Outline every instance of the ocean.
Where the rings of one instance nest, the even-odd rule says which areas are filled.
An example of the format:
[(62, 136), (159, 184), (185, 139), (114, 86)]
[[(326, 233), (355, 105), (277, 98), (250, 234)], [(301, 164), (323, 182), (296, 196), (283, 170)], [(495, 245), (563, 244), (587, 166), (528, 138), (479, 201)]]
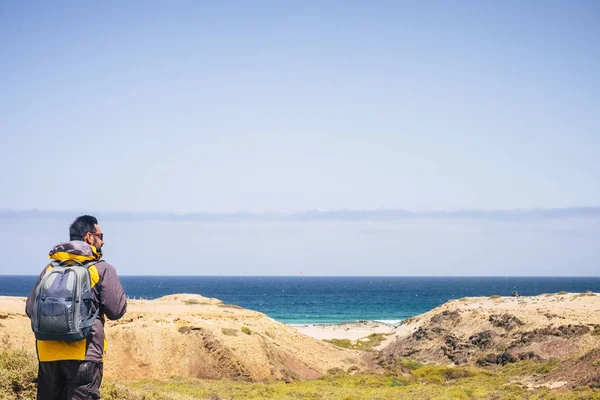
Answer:
[[(365, 320), (372, 320), (395, 324), (406, 318), (426, 312), (450, 300), (464, 297), (500, 295), (509, 297), (515, 290), (526, 296), (563, 291), (581, 293), (587, 291), (600, 292), (600, 277), (337, 277), (215, 276), (122, 276), (121, 280), (128, 297), (152, 299), (175, 293), (196, 293), (206, 297), (215, 297), (225, 302), (264, 313), (278, 321), (293, 325), (310, 324), (329, 324)], [(38, 277), (32, 276), (0, 275), (0, 296), (26, 296)]]

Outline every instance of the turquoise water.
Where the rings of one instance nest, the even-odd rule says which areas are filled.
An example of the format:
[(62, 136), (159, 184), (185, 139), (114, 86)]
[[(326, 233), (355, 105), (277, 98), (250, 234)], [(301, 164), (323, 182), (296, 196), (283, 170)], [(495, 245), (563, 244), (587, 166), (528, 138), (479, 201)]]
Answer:
[[(519, 291), (521, 295), (534, 295), (563, 291), (580, 293), (589, 290), (600, 293), (600, 277), (594, 277), (292, 277), (192, 276), (188, 277), (174, 276), (122, 276), (121, 280), (128, 297), (151, 299), (174, 293), (196, 293), (206, 297), (215, 297), (227, 303), (262, 312), (276, 320), (290, 324), (312, 324), (335, 323), (363, 320), (373, 320), (396, 323), (404, 319), (427, 311), (451, 299), (474, 296), (490, 296), (494, 294), (508, 296), (514, 291)], [(36, 280), (35, 276), (5, 276), (0, 276), (0, 295), (17, 296), (26, 296)]]

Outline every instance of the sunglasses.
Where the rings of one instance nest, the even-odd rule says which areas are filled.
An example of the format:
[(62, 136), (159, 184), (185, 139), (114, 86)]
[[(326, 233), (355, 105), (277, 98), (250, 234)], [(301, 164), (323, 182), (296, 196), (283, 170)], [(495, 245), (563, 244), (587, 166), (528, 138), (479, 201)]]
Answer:
[(103, 233), (88, 232), (92, 235), (97, 237), (101, 240), (103, 240)]

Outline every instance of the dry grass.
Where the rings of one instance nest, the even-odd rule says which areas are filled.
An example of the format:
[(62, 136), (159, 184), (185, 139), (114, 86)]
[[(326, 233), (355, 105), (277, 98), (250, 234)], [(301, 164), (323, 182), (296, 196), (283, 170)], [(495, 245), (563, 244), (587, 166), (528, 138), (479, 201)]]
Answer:
[(237, 336), (238, 332), (238, 330), (237, 329), (227, 328), (222, 328), (222, 333), (227, 336)]
[(355, 350), (369, 351), (380, 344), (385, 340), (385, 334), (378, 333), (374, 333), (364, 338), (353, 341), (349, 339), (325, 339), (324, 341), (335, 345), (339, 347)]
[[(600, 390), (583, 387), (572, 390), (552, 390), (545, 388), (529, 389), (519, 382), (535, 374), (539, 377), (561, 367), (560, 362), (537, 363), (528, 361), (491, 369), (452, 367), (430, 365), (408, 360), (400, 362), (411, 372), (395, 375), (337, 371), (315, 380), (286, 382), (243, 382), (227, 380), (205, 380), (175, 377), (165, 381), (141, 381), (130, 383), (119, 383), (106, 379), (101, 388), (103, 400), (195, 400), (237, 399), (254, 400), (264, 399), (281, 400), (304, 399), (353, 400), (373, 399), (384, 400), (409, 399), (474, 399), (515, 400), (522, 399), (535, 400), (600, 399)], [(21, 352), (8, 352), (0, 355), (0, 400), (35, 400), (35, 388), (31, 381), (36, 375), (37, 366), (34, 355)]]
[(264, 335), (272, 339), (275, 339), (275, 335), (269, 331), (264, 331)]
[(251, 331), (249, 327), (244, 326), (240, 328), (241, 332), (247, 334), (247, 335), (251, 335)]
[(233, 304), (219, 304), (218, 307), (227, 308), (239, 309), (243, 309), (243, 307)]
[(585, 297), (590, 296), (596, 296), (595, 292), (587, 291), (586, 292), (577, 294), (578, 295), (573, 296), (573, 298)]

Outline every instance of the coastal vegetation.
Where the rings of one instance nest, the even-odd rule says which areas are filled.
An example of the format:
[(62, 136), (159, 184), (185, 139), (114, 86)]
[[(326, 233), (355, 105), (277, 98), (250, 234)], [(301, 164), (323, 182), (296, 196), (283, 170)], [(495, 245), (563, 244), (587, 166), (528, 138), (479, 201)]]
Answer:
[(244, 309), (241, 306), (233, 304), (218, 304), (218, 307), (225, 308), (242, 309)]
[(339, 347), (355, 350), (369, 351), (378, 346), (385, 340), (386, 335), (379, 333), (373, 333), (366, 337), (357, 340), (343, 339), (325, 339), (324, 341), (335, 345)]
[(239, 332), (235, 329), (229, 328), (222, 328), (221, 330), (224, 335), (229, 336), (237, 336), (237, 332)]
[[(339, 326), (305, 327), (297, 328), (282, 324), (254, 311), (221, 306), (220, 300), (187, 294), (149, 301), (131, 302), (128, 315), (120, 321), (110, 321), (110, 345), (102, 389), (103, 399), (139, 400), (328, 399), (352, 400), (385, 399), (600, 399), (600, 297), (581, 291), (564, 295), (490, 298), (481, 297), (449, 302), (424, 314), (408, 318), (394, 328), (364, 322)], [(5, 298), (0, 321), (0, 400), (34, 399), (37, 363), (27, 317), (22, 312), (22, 298)], [(152, 346), (153, 352), (140, 351)]]
[(242, 326), (240, 330), (244, 333), (248, 335), (251, 335), (251, 329), (245, 326)]
[[(479, 399), (510, 400), (524, 399), (535, 400), (600, 399), (600, 389), (586, 386), (570, 390), (552, 389), (545, 387), (533, 387), (527, 383), (531, 376), (551, 373), (561, 368), (562, 362), (555, 360), (547, 362), (524, 361), (494, 368), (452, 367), (425, 364), (409, 359), (399, 361), (404, 368), (401, 372), (373, 373), (352, 373), (336, 370), (318, 379), (288, 382), (279, 381), (246, 382), (227, 379), (211, 380), (176, 377), (166, 380), (142, 380), (134, 382), (118, 382), (106, 379), (102, 387), (102, 395), (104, 400), (166, 400), (179, 399), (222, 400), (246, 399), (250, 400), (267, 399), (329, 399), (352, 400), (375, 399)], [(34, 356), (22, 351), (8, 351), (0, 354), (0, 400), (26, 400), (35, 398), (35, 386), (33, 382), (37, 367)]]

